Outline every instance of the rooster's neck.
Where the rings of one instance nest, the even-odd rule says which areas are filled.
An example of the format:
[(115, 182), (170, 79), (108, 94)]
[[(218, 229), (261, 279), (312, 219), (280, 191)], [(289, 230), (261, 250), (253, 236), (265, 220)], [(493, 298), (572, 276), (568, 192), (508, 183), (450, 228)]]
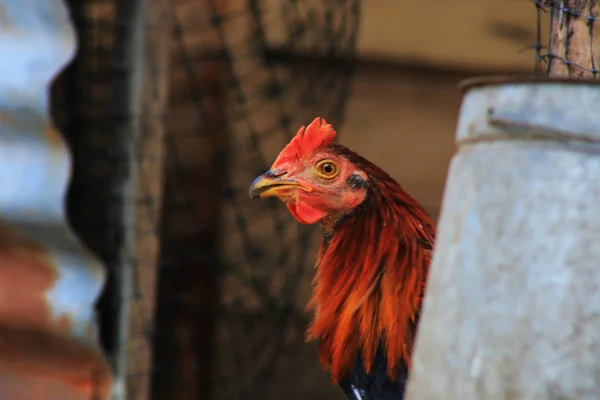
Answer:
[(388, 373), (392, 376), (402, 361), (409, 364), (416, 320), (420, 307), (426, 280), (434, 238), (434, 227), (424, 209), (389, 176), (382, 172), (379, 176), (371, 175), (371, 185), (365, 202), (349, 214), (322, 222), (324, 234), (316, 265), (313, 295), (310, 303), (316, 312), (313, 323), (308, 332), (309, 338), (319, 339), (321, 360), (325, 367), (330, 368), (335, 382), (342, 378), (360, 352), (368, 372), (378, 347), (381, 345), (388, 361)]
[(355, 211), (348, 214), (329, 215), (322, 219), (320, 222), (324, 242), (328, 244), (333, 238), (334, 234), (338, 228), (350, 218), (354, 215)]

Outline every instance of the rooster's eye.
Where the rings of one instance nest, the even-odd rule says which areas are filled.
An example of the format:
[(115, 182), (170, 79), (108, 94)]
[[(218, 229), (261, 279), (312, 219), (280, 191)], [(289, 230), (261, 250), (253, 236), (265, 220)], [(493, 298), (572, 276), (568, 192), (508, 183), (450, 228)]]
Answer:
[(334, 177), (338, 174), (338, 169), (336, 164), (331, 160), (323, 160), (319, 162), (318, 162), (316, 166), (316, 169), (319, 176), (330, 179)]

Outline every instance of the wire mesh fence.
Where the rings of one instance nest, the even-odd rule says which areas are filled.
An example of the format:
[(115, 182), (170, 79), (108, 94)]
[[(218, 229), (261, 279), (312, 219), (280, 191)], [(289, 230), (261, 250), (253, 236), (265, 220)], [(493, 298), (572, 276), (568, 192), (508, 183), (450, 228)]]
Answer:
[(600, 64), (600, 3), (595, 0), (533, 0), (537, 11), (536, 73), (582, 79), (598, 79)]
[[(267, 169), (274, 158), (299, 127), (319, 115), (340, 126), (354, 67), (348, 60), (355, 47), (360, 0), (279, 1), (271, 0), (137, 0), (123, 3), (116, 0), (69, 1), (79, 40), (78, 57), (57, 81), (53, 91), (55, 121), (67, 137), (73, 156), (73, 172), (67, 208), (75, 230), (89, 247), (106, 262), (109, 280), (99, 307), (102, 341), (116, 374), (115, 398), (145, 399), (266, 399), (288, 394), (304, 398), (298, 375), (284, 373), (286, 361), (305, 351), (303, 333), (307, 321), (302, 309), (309, 292), (314, 242), (313, 229), (297, 225), (275, 201), (249, 202), (247, 190), (254, 177)], [(320, 373), (315, 354), (311, 365), (300, 366)]]

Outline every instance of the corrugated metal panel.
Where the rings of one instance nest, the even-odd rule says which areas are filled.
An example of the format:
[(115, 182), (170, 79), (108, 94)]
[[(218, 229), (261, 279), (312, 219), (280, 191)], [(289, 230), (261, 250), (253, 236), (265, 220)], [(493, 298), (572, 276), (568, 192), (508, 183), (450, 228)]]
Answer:
[(74, 55), (75, 41), (65, 4), (58, 0), (30, 0), (17, 2), (0, 1), (0, 156), (0, 399), (108, 399), (111, 377), (96, 341), (94, 304), (104, 284), (104, 271), (99, 261), (90, 254), (70, 230), (64, 212), (64, 199), (70, 173), (70, 157), (63, 140), (53, 127), (48, 115), (48, 90), (50, 81)]

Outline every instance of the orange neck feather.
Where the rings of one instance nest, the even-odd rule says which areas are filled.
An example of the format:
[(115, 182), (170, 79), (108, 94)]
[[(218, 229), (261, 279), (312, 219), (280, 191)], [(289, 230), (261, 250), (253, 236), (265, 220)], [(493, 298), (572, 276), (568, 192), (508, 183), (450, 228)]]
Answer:
[(324, 367), (331, 370), (334, 383), (338, 382), (350, 369), (357, 356), (361, 351), (366, 371), (370, 370), (377, 348), (381, 345), (387, 360), (387, 368), (390, 379), (394, 379), (402, 362), (410, 365), (411, 356), (416, 326), (426, 283), (435, 233), (433, 224), (423, 208), (390, 177), (377, 167), (345, 148), (335, 147), (370, 176), (371, 184), (365, 203), (337, 224), (330, 235), (324, 237), (317, 259), (313, 295), (309, 305), (315, 312), (314, 319), (307, 332), (308, 339), (318, 339), (320, 343), (320, 360)]

